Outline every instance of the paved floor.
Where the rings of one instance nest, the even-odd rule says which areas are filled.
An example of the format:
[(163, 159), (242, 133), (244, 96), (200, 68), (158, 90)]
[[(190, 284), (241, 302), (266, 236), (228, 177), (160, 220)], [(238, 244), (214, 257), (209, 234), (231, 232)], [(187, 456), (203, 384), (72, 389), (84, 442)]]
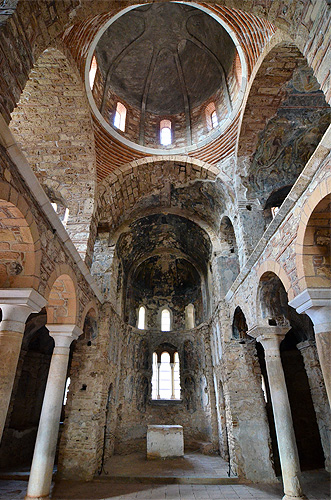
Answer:
[(105, 470), (108, 477), (131, 477), (141, 478), (152, 477), (156, 478), (160, 477), (179, 478), (189, 477), (194, 478), (228, 478), (227, 474), (229, 469), (228, 463), (217, 455), (211, 456), (196, 452), (191, 452), (182, 457), (164, 460), (146, 460), (146, 455), (142, 453), (136, 453), (122, 456), (116, 455), (110, 458), (105, 465)]
[[(52, 499), (57, 500), (134, 500), (142, 499), (151, 500), (231, 500), (235, 499), (250, 500), (281, 500), (283, 495), (281, 483), (269, 485), (235, 484), (208, 485), (204, 484), (155, 484), (155, 481), (166, 481), (170, 477), (180, 480), (189, 476), (193, 478), (193, 481), (210, 479), (216, 475), (225, 478), (227, 471), (227, 463), (218, 457), (207, 457), (203, 455), (195, 454), (186, 455), (184, 459), (178, 459), (167, 461), (147, 461), (138, 454), (122, 457), (118, 456), (109, 460), (105, 467), (108, 474), (88, 483), (69, 481), (62, 481), (53, 486)], [(330, 500), (330, 476), (324, 470), (303, 473), (302, 478), (303, 490), (309, 500)], [(25, 472), (24, 480), (0, 480), (0, 500), (23, 500), (26, 493), (27, 483), (27, 475)], [(234, 482), (239, 482), (237, 478), (233, 478)]]

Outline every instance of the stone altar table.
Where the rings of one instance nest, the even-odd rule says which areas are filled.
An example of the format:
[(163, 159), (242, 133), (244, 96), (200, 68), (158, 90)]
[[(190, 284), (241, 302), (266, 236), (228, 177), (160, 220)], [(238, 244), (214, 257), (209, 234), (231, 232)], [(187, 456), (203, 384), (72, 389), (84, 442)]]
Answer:
[(147, 459), (165, 458), (176, 457), (180, 457), (184, 455), (184, 450), (183, 427), (179, 425), (148, 425), (147, 432)]

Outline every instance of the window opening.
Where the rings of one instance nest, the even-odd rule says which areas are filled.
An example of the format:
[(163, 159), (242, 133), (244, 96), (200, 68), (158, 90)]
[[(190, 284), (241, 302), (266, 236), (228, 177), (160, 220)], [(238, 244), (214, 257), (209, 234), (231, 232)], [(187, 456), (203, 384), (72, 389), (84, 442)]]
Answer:
[(281, 207), (276, 206), (272, 206), (271, 209), (271, 213), (273, 218), (275, 217), (278, 212), (280, 208)]
[(93, 89), (94, 85), (95, 78), (97, 70), (97, 61), (95, 56), (93, 56), (90, 68), (89, 75), (89, 81), (91, 90)]
[(268, 402), (266, 386), (264, 377), (265, 376), (261, 375), (261, 385), (265, 401)]
[(171, 327), (171, 323), (170, 312), (168, 309), (163, 309), (161, 313), (161, 331), (170, 331)]
[(71, 380), (69, 376), (66, 381), (65, 390), (64, 392), (64, 396), (63, 405), (66, 405), (67, 401), (68, 394), (69, 390), (69, 387)]
[(209, 131), (217, 127), (219, 122), (218, 123), (218, 118), (216, 110), (215, 102), (211, 102), (206, 106), (205, 111), (207, 127)]
[(218, 119), (217, 114), (215, 109), (211, 114), (211, 118), (212, 128), (216, 128), (218, 125)]
[(171, 125), (171, 121), (169, 120), (162, 120), (160, 123), (160, 143), (165, 146), (170, 145), (172, 142)]
[(191, 329), (195, 327), (194, 309), (194, 305), (193, 304), (189, 304), (185, 309), (185, 325), (186, 329)]
[(180, 373), (178, 352), (175, 352), (172, 356), (172, 363), (170, 354), (167, 352), (163, 352), (159, 357), (155, 351), (153, 354), (153, 364), (152, 387), (152, 399), (180, 399)]
[(118, 102), (117, 104), (113, 123), (115, 127), (124, 132), (125, 130), (125, 126), (127, 109), (126, 108), (122, 103)]
[(140, 329), (145, 329), (146, 314), (146, 310), (144, 306), (142, 306), (139, 308), (138, 315), (138, 319), (137, 328)]

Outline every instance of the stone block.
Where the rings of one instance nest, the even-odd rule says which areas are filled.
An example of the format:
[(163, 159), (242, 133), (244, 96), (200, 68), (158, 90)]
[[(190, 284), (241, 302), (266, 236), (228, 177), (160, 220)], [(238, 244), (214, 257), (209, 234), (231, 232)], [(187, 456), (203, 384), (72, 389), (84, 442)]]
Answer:
[(147, 431), (147, 459), (179, 457), (184, 455), (184, 450), (183, 427), (179, 425), (149, 425)]

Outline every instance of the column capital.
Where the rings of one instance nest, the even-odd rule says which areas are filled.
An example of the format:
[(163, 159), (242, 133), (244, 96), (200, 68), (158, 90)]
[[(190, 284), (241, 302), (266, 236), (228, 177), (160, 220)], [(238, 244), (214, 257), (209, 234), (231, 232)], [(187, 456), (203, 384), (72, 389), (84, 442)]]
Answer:
[(330, 288), (308, 288), (289, 302), (290, 306), (296, 309), (297, 313), (306, 313), (311, 319), (314, 325), (315, 334), (327, 332), (331, 332), (331, 292)]
[(0, 306), (2, 313), (2, 320), (0, 324), (0, 331), (10, 331), (24, 333), (25, 323), (30, 314), (39, 312), (47, 303), (46, 299), (32, 288), (22, 288), (20, 289), (0, 289)]
[(284, 338), (286, 334), (290, 329), (290, 326), (285, 327), (277, 326), (255, 326), (246, 333), (253, 337), (262, 344), (264, 348), (266, 353), (270, 354), (279, 355), (279, 346), (281, 342)]
[(46, 327), (49, 331), (49, 335), (54, 339), (55, 343), (55, 347), (62, 347), (69, 348), (73, 340), (77, 340), (79, 336), (83, 333), (81, 329), (76, 325), (72, 324), (46, 324)]
[(18, 306), (22, 305), (30, 307), (32, 310), (32, 312), (38, 312), (45, 306), (47, 302), (45, 298), (32, 288), (12, 288), (10, 289), (0, 289), (0, 308), (3, 305), (11, 305)]

